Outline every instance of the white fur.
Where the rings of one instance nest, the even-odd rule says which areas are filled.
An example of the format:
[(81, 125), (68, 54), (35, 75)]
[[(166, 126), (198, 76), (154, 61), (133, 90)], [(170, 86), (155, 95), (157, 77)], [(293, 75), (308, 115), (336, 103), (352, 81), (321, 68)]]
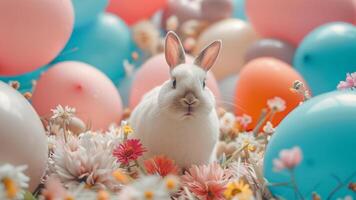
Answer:
[[(156, 155), (164, 155), (172, 159), (181, 167), (187, 168), (194, 164), (207, 164), (215, 160), (215, 151), (218, 140), (219, 132), (219, 122), (215, 106), (215, 99), (213, 94), (208, 88), (203, 86), (206, 78), (207, 72), (213, 64), (218, 54), (221, 44), (220, 42), (215, 42), (204, 50), (198, 57), (195, 64), (184, 64), (184, 52), (178, 37), (173, 33), (168, 33), (166, 41), (166, 56), (167, 62), (170, 66), (171, 80), (168, 80), (160, 86), (155, 88), (145, 95), (138, 106), (134, 110), (130, 118), (130, 123), (134, 130), (132, 137), (140, 139), (143, 145), (148, 151), (144, 155), (145, 159), (150, 158)], [(184, 100), (189, 100), (191, 104), (189, 93), (194, 95), (195, 103), (190, 105), (184, 103)], [(175, 79), (177, 87), (172, 87)]]

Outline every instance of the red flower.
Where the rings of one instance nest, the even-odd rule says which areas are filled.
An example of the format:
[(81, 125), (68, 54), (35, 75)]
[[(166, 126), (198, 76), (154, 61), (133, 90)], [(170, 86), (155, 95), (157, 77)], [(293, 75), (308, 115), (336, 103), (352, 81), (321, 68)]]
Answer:
[(168, 174), (177, 175), (179, 170), (178, 166), (176, 165), (175, 165), (174, 161), (165, 156), (156, 156), (151, 159), (145, 161), (144, 164), (146, 170), (148, 174), (158, 174), (163, 177), (167, 176)]
[(123, 143), (119, 145), (114, 149), (113, 154), (120, 162), (126, 165), (128, 165), (130, 161), (133, 161), (138, 159), (138, 157), (142, 156), (145, 151), (146, 153), (146, 151), (142, 146), (142, 145), (138, 139), (128, 139)]

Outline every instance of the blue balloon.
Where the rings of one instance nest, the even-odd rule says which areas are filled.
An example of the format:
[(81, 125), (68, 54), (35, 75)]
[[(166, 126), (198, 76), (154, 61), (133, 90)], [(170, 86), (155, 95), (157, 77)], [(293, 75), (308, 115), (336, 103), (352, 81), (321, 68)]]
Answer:
[(93, 24), (80, 29), (76, 29), (73, 33), (69, 41), (59, 57), (56, 58), (55, 62), (58, 62), (72, 60), (81, 61), (94, 66), (106, 74), (112, 81), (116, 82), (121, 78), (123, 78), (125, 73), (123, 66), (123, 62), (125, 59), (130, 60), (133, 47), (130, 30), (122, 20), (111, 14), (101, 14)]
[(72, 0), (75, 16), (75, 28), (81, 27), (87, 25), (91, 22), (95, 20), (95, 19), (100, 13), (104, 11), (108, 4), (108, 0)]
[(242, 20), (247, 21), (247, 18), (245, 8), (245, 0), (233, 0), (233, 12), (232, 16), (235, 18), (241, 19)]
[(39, 79), (40, 75), (50, 67), (51, 66), (44, 66), (32, 72), (27, 73), (22, 75), (14, 76), (0, 76), (0, 81), (2, 81), (6, 83), (8, 83), (11, 81), (17, 81), (21, 84), (20, 85), (19, 91), (23, 93), (26, 92), (32, 92), (33, 85), (32, 82)]
[[(329, 198), (334, 199), (348, 195), (355, 197), (355, 193), (347, 188), (350, 182), (356, 182), (356, 92), (351, 91), (334, 91), (313, 98), (304, 103), (291, 112), (278, 126), (267, 147), (264, 160), (264, 174), (266, 179), (271, 183), (277, 183), (288, 182), (290, 179), (290, 173), (286, 170), (279, 172), (273, 171), (273, 159), (278, 158), (279, 152), (283, 149), (289, 149), (295, 146), (299, 146), (303, 152), (302, 161), (294, 170), (296, 179), (296, 183), (305, 199), (311, 199), (312, 191), (317, 193), (325, 200), (338, 185), (338, 179), (346, 183)], [(274, 195), (279, 196), (289, 200), (296, 199), (294, 191), (290, 188), (285, 186), (269, 186)]]
[(351, 24), (339, 22), (337, 23), (330, 23), (322, 26), (316, 29), (306, 36), (297, 50), (294, 60), (295, 68), (303, 75), (311, 89), (312, 93), (315, 95), (335, 90), (337, 85), (340, 81), (345, 79), (347, 73), (356, 71), (356, 27)]

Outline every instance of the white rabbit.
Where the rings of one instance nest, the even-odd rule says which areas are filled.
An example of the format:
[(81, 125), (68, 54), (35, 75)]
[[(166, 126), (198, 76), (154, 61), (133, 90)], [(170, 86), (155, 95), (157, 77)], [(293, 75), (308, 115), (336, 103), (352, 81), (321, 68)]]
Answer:
[(130, 122), (134, 130), (132, 137), (140, 139), (145, 148), (149, 151), (145, 153), (144, 158), (150, 158), (156, 155), (164, 155), (174, 160), (180, 167), (187, 168), (194, 164), (207, 164), (215, 160), (215, 151), (218, 140), (219, 132), (219, 123), (217, 113), (215, 109), (215, 99), (211, 91), (205, 85), (207, 72), (213, 65), (218, 56), (221, 46), (221, 41), (215, 41), (205, 48), (195, 60), (193, 64), (185, 64), (185, 53), (179, 38), (174, 32), (169, 32), (166, 37), (165, 44), (165, 57), (170, 69), (171, 79), (166, 81), (160, 86), (153, 89), (144, 96), (140, 103), (134, 110), (130, 118)]

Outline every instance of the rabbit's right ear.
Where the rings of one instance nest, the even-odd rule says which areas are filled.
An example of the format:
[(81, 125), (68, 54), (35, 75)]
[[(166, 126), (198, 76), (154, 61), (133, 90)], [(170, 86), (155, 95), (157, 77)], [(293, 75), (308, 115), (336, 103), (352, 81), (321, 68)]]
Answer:
[(168, 64), (171, 70), (178, 65), (181, 64), (185, 63), (185, 56), (184, 49), (179, 38), (178, 37), (173, 31), (169, 31), (166, 36), (165, 43), (165, 57)]

